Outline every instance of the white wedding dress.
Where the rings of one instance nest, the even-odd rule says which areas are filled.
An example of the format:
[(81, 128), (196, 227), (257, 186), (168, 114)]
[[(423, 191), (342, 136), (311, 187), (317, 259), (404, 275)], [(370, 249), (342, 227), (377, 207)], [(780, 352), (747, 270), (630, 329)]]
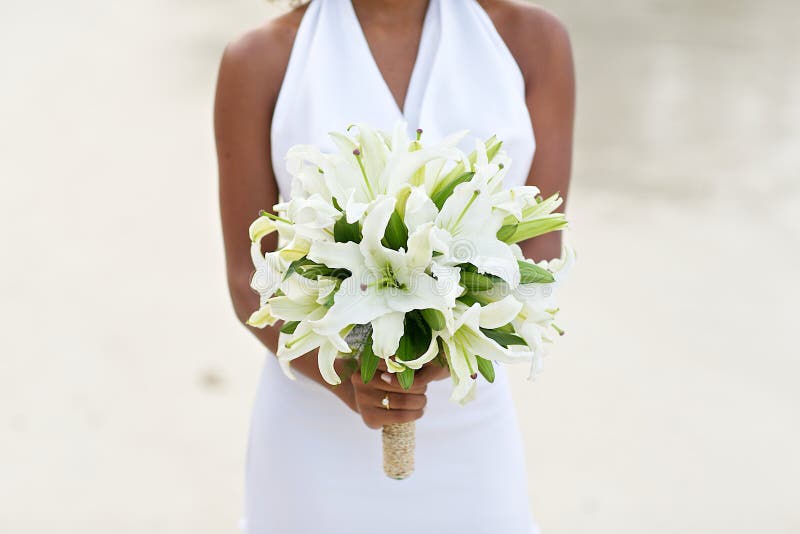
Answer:
[[(417, 423), (416, 471), (407, 481), (390, 480), (382, 472), (381, 431), (368, 429), (357, 416), (321, 386), (299, 374), (295, 382), (284, 376), (273, 354), (267, 352), (254, 407), (247, 455), (245, 516), (241, 524), (246, 534), (535, 534), (537, 530), (529, 506), (522, 442), (504, 368), (498, 365), (495, 384), (479, 381), (476, 400), (462, 407), (449, 401), (450, 380), (430, 383), (426, 413)], [(520, 69), (484, 10), (475, 0), (430, 0), (420, 44), (403, 111), (398, 107), (372, 56), (350, 0), (311, 0), (299, 28), (274, 113), (271, 132), (272, 161), (282, 197), (290, 192), (290, 179), (283, 159), (289, 147), (298, 143), (319, 145), (333, 151), (327, 132), (344, 130), (350, 123), (363, 122), (390, 131), (397, 120), (406, 119), (410, 131), (423, 128), (423, 139), (429, 142), (463, 128), (482, 140), (496, 134), (513, 160), (506, 186), (524, 184), (536, 148), (531, 123), (524, 99), (524, 83)], [(472, 151), (474, 137), (462, 147)]]

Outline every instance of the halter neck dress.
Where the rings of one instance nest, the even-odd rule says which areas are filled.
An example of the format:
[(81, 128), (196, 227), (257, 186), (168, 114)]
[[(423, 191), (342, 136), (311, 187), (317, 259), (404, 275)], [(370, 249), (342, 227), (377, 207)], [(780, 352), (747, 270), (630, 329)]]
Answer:
[[(274, 355), (267, 352), (252, 414), (246, 466), (245, 511), (241, 529), (248, 534), (534, 534), (538, 531), (530, 510), (522, 443), (505, 369), (498, 365), (494, 385), (479, 380), (475, 400), (462, 407), (448, 400), (452, 385), (448, 379), (429, 384), (425, 414), (417, 423), (416, 471), (402, 482), (387, 478), (382, 471), (381, 431), (367, 428), (359, 417), (318, 384), (298, 373), (296, 382), (285, 378)], [(350, 123), (363, 122), (390, 132), (397, 120), (406, 120), (410, 133), (422, 127), (427, 143), (464, 128), (472, 132), (463, 149), (472, 150), (476, 137), (484, 139), (497, 134), (512, 160), (505, 186), (525, 184), (536, 145), (524, 95), (524, 82), (519, 67), (484, 10), (476, 0), (429, 0), (418, 52), (403, 109), (398, 106), (375, 61), (350, 0), (311, 0), (298, 28), (271, 124), (272, 162), (281, 196), (287, 198), (291, 182), (283, 157), (294, 144), (316, 144), (324, 150), (335, 150), (327, 132), (344, 130)]]

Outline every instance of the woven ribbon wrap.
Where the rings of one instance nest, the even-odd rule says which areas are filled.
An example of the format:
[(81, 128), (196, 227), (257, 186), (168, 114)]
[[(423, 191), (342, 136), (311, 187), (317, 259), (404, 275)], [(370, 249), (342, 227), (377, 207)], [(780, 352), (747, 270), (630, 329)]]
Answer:
[[(385, 473), (391, 478), (401, 480), (409, 477), (414, 469), (415, 429), (415, 423), (413, 422), (387, 425), (383, 427), (383, 461)], [(365, 344), (372, 332), (372, 324), (356, 325), (344, 339), (351, 348), (354, 357), (360, 357)]]
[(385, 425), (382, 430), (383, 442), (383, 460), (384, 470), (387, 476), (393, 479), (401, 480), (409, 477), (414, 472), (415, 426), (415, 421)]

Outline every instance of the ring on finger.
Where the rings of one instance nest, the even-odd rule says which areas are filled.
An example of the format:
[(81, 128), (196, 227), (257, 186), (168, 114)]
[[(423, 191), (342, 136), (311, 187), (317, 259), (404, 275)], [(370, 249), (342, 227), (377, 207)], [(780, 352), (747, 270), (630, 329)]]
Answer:
[(386, 410), (390, 410), (390, 406), (389, 393), (387, 392), (381, 401), (381, 406), (383, 406)]

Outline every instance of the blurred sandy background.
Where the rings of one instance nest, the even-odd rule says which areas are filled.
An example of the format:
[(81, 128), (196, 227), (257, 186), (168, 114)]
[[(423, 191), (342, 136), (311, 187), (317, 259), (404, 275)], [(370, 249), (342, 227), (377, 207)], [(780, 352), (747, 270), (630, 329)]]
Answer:
[[(546, 361), (546, 372), (534, 386), (519, 379), (515, 391), (525, 433), (534, 508), (546, 534), (800, 533), (800, 400), (797, 325), (800, 296), (800, 4), (796, 1), (546, 0), (571, 28), (579, 75), (579, 107), (570, 236), (581, 260), (562, 307), (568, 335)], [(235, 320), (224, 285), (210, 110), (218, 60), (226, 41), (270, 15), (272, 9), (259, 0), (11, 1), (0, 3), (0, 244), (0, 533), (235, 533), (240, 509), (247, 423), (263, 351)]]

